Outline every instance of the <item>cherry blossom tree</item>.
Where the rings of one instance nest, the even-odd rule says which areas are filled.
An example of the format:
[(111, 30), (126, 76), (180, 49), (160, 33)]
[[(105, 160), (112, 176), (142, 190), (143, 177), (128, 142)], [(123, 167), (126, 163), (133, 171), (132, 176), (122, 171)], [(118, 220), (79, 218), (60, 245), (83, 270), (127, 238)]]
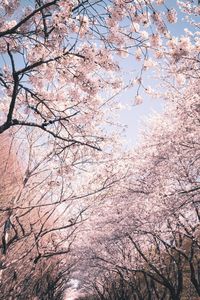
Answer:
[(122, 185), (121, 194), (108, 201), (101, 211), (102, 215), (101, 219), (96, 221), (95, 237), (91, 231), (91, 239), (97, 246), (89, 248), (87, 264), (89, 275), (82, 279), (89, 295), (94, 295), (94, 299), (122, 299), (126, 294), (125, 299), (180, 299), (184, 297), (190, 298), (199, 296), (198, 283), (199, 262), (198, 258), (199, 248), (199, 143), (199, 95), (198, 78), (187, 78), (189, 84), (180, 90), (168, 83), (172, 90), (166, 94), (166, 105), (164, 113), (151, 117), (142, 133), (142, 140), (138, 148), (133, 151), (129, 160), (130, 166), (129, 172)]
[[(5, 153), (5, 161), (1, 168), (3, 180), (1, 204), (1, 241), (0, 245), (1, 251), (0, 257), (1, 263), (1, 282), (8, 282), (2, 285), (1, 295), (5, 298), (9, 296), (14, 298), (19, 294), (23, 298), (30, 293), (31, 297), (47, 293), (47, 300), (50, 295), (46, 292), (50, 289), (48, 281), (49, 275), (44, 280), (44, 287), (38, 283), (44, 271), (55, 267), (55, 283), (52, 289), (52, 300), (60, 292), (64, 293), (67, 272), (68, 276), (79, 258), (76, 254), (74, 243), (81, 235), (81, 225), (95, 208), (93, 202), (97, 206), (105, 197), (112, 193), (123, 175), (113, 171), (110, 160), (114, 163), (114, 158), (109, 154), (104, 162), (99, 163), (99, 167), (94, 166), (96, 174), (92, 169), (92, 161), (86, 163), (83, 169), (76, 168), (76, 163), (79, 165), (74, 157), (69, 158), (61, 165), (60, 160), (56, 160), (54, 154), (43, 152), (44, 143), (42, 138), (37, 138), (28, 131), (28, 136), (19, 144), (16, 132), (12, 141), (8, 138), (4, 140), (3, 149)], [(20, 170), (14, 151), (18, 151), (18, 159), (23, 157)], [(17, 166), (16, 173), (9, 172), (15, 162)], [(34, 288), (27, 291), (26, 284)], [(10, 146), (10, 154), (5, 150)], [(9, 184), (13, 184), (13, 189), (10, 189)], [(61, 170), (68, 167), (67, 172)], [(87, 175), (86, 168), (90, 168)], [(36, 290), (34, 285), (39, 285)], [(72, 161), (71, 169), (68, 169)], [(37, 158), (36, 153), (41, 155)], [(63, 286), (58, 283), (64, 282)], [(80, 181), (83, 176), (84, 180)]]
[[(24, 297), (58, 297), (57, 293), (44, 295), (40, 280), (47, 286), (58, 277), (51, 270), (59, 268), (61, 262), (54, 257), (65, 257), (67, 263), (60, 278), (67, 278), (65, 271), (70, 269), (67, 259), (73, 252), (78, 262), (82, 254), (86, 252), (87, 271), (91, 276), (92, 287), (100, 299), (128, 299), (134, 293), (136, 300), (150, 297), (179, 299), (183, 291), (183, 263), (187, 262), (193, 286), (199, 296), (198, 259), (199, 248), (197, 231), (199, 219), (198, 197), (199, 185), (199, 89), (197, 84), (199, 77), (199, 24), (192, 18), (200, 14), (199, 5), (195, 1), (177, 2), (188, 18), (188, 25), (192, 30), (186, 29), (182, 37), (175, 37), (168, 28), (177, 21), (177, 7), (163, 0), (151, 1), (61, 1), (32, 1), (28, 7), (23, 1), (1, 1), (0, 62), (0, 131), (1, 137), (9, 136), (9, 142), (3, 142), (2, 152), (3, 162), (0, 167), (2, 172), (0, 211), (2, 215), (1, 228), (1, 279), (10, 283), (2, 289), (3, 298), (20, 294)], [(167, 104), (166, 113), (151, 120), (140, 147), (134, 151), (124, 152), (122, 139), (114, 131), (116, 124), (115, 112), (119, 105), (115, 97), (122, 90), (137, 85), (134, 105), (142, 103), (141, 90), (156, 97), (160, 93), (153, 91), (151, 86), (146, 86), (144, 72), (156, 67), (165, 88), (168, 92), (163, 94)], [(123, 58), (138, 63), (138, 74), (130, 78), (122, 67)], [(34, 284), (34, 294), (25, 294), (24, 288), (27, 282)], [(84, 243), (86, 239), (98, 246), (98, 252)], [(186, 243), (190, 250), (189, 254), (184, 252)], [(91, 230), (95, 231), (95, 237), (89, 238)], [(187, 234), (189, 242), (181, 244)], [(160, 268), (161, 262), (166, 266), (165, 271)], [(37, 279), (31, 282), (30, 273)]]
[[(183, 37), (179, 41), (172, 36), (167, 28), (167, 24), (177, 22), (177, 13), (175, 9), (167, 6), (165, 1), (135, 1), (127, 3), (123, 1), (106, 2), (102, 1), (80, 1), (32, 1), (29, 7), (18, 1), (2, 1), (2, 23), (0, 37), (2, 58), (0, 78), (1, 88), (1, 109), (2, 113), (0, 132), (3, 132), (11, 127), (18, 127), (25, 126), (37, 128), (43, 131), (43, 134), (57, 140), (60, 147), (81, 146), (87, 146), (99, 149), (101, 138), (95, 131), (95, 124), (103, 123), (102, 115), (105, 111), (103, 104), (107, 100), (99, 96), (101, 92), (107, 90), (118, 90), (122, 88), (122, 84), (119, 79), (120, 64), (115, 58), (116, 54), (124, 57), (128, 55), (135, 56), (137, 60), (142, 60), (141, 67), (141, 73), (136, 82), (142, 87), (142, 73), (155, 64), (149, 52), (150, 48), (157, 57), (171, 57), (176, 61), (183, 57), (187, 57), (191, 50), (198, 51), (198, 39), (194, 46), (188, 37)], [(180, 5), (187, 11), (198, 13), (198, 7), (185, 6), (180, 1)], [(137, 90), (136, 103), (142, 102)], [(159, 12), (162, 8), (164, 16)], [(173, 74), (179, 74), (175, 70)]]

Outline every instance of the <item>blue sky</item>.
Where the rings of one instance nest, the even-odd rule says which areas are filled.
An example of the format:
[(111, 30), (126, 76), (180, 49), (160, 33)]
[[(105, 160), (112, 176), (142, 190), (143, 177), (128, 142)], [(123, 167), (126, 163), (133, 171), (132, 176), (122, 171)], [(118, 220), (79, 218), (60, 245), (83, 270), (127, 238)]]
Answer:
[[(127, 142), (129, 148), (136, 145), (138, 141), (140, 130), (144, 119), (151, 116), (154, 112), (158, 113), (164, 111), (164, 101), (161, 99), (154, 99), (142, 92), (141, 94), (144, 99), (143, 103), (137, 106), (133, 106), (136, 90), (130, 90), (125, 93), (122, 93), (118, 98), (123, 104), (123, 101), (131, 103), (132, 101), (131, 110), (125, 110), (121, 111), (120, 116), (120, 121), (127, 126), (126, 135), (127, 133)], [(175, 24), (167, 24), (167, 26), (172, 35), (176, 37), (179, 37), (184, 34), (184, 29), (187, 28), (192, 31), (193, 29), (184, 19), (185, 14), (179, 11), (177, 4), (177, 1), (167, 0), (166, 4), (169, 9), (173, 7), (177, 9), (178, 15), (178, 22)], [(125, 69), (130, 70), (130, 64), (134, 70), (140, 70), (140, 65), (131, 57), (129, 57), (122, 62)], [(145, 86), (150, 86), (156, 90), (156, 84), (157, 86), (156, 80), (152, 78), (152, 73), (147, 71), (144, 75)], [(137, 72), (134, 73), (137, 74)]]

